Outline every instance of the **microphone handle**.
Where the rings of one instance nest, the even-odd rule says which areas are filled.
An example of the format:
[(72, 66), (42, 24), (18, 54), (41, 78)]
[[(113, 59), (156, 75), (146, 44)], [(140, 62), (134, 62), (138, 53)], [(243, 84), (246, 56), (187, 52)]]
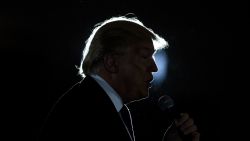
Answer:
[[(170, 115), (173, 120), (177, 120), (181, 118), (181, 116), (176, 107), (174, 106), (168, 109), (168, 110), (170, 113)], [(180, 137), (183, 141), (192, 141), (192, 135), (191, 134), (185, 135), (180, 129), (180, 127), (176, 127), (175, 125), (175, 129), (176, 128), (178, 133)]]
[(190, 134), (186, 135), (179, 129), (181, 128), (177, 128), (177, 131), (179, 135), (182, 140), (183, 141), (192, 141), (192, 135)]

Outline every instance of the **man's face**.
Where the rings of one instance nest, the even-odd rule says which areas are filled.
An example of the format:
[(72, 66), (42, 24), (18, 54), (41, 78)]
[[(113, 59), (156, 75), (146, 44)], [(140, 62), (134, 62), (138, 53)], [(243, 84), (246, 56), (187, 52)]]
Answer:
[(129, 47), (125, 55), (122, 56), (119, 60), (120, 60), (119, 69), (119, 76), (123, 86), (122, 86), (126, 94), (126, 99), (133, 100), (137, 100), (141, 98), (144, 98), (148, 96), (148, 90), (150, 87), (150, 83), (153, 79), (153, 77), (152, 72), (156, 72), (158, 69), (156, 65), (153, 56), (154, 52), (154, 47), (152, 42), (148, 41), (146, 42), (142, 42), (134, 44), (130, 46)]

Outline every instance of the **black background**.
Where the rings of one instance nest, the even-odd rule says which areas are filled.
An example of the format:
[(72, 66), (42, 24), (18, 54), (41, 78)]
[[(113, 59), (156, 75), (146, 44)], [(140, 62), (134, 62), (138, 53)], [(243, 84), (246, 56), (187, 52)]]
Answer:
[(48, 110), (57, 97), (81, 79), (77, 74), (76, 66), (80, 63), (82, 47), (81, 46), (90, 34), (92, 29), (95, 24), (113, 16), (123, 15), (127, 13), (133, 13), (147, 26), (163, 37), (169, 42), (170, 46), (166, 51), (169, 57), (169, 67), (168, 76), (164, 84), (164, 88), (168, 93), (174, 97), (177, 103), (183, 111), (189, 112), (194, 118), (202, 134), (203, 140), (223, 140), (222, 127), (222, 117), (224, 110), (223, 105), (225, 90), (225, 78), (227, 74), (225, 68), (226, 62), (226, 58), (231, 56), (232, 36), (232, 29), (236, 24), (239, 15), (235, 11), (235, 4), (227, 2), (201, 2), (189, 1), (185, 2), (177, 1), (147, 1), (143, 2), (125, 1), (104, 2), (83, 0), (75, 4), (73, 3), (22, 3), (22, 5), (9, 6), (1, 9), (0, 39), (1, 49), (1, 94), (3, 102), (3, 113), (4, 133), (10, 141), (14, 137), (23, 138), (26, 140), (34, 140), (37, 133)]

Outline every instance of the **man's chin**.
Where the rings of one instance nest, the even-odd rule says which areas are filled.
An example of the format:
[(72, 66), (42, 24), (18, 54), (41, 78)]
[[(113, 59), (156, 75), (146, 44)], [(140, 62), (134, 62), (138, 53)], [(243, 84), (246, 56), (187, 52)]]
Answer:
[(136, 99), (130, 102), (134, 102), (142, 100), (148, 98), (149, 97), (148, 93), (147, 95), (142, 94), (144, 95), (139, 95), (141, 96)]
[(140, 98), (147, 98), (149, 95), (149, 89), (146, 89), (142, 90), (141, 95), (140, 93)]

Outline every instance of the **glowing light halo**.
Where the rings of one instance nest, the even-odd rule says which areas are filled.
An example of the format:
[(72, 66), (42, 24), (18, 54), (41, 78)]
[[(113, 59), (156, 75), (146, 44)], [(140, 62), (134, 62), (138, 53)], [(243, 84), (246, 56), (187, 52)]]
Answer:
[(154, 79), (153, 84), (157, 86), (161, 85), (167, 77), (168, 65), (168, 59), (167, 55), (164, 50), (160, 50), (156, 52), (154, 56), (157, 67), (158, 67), (158, 71), (153, 73), (153, 75)]

